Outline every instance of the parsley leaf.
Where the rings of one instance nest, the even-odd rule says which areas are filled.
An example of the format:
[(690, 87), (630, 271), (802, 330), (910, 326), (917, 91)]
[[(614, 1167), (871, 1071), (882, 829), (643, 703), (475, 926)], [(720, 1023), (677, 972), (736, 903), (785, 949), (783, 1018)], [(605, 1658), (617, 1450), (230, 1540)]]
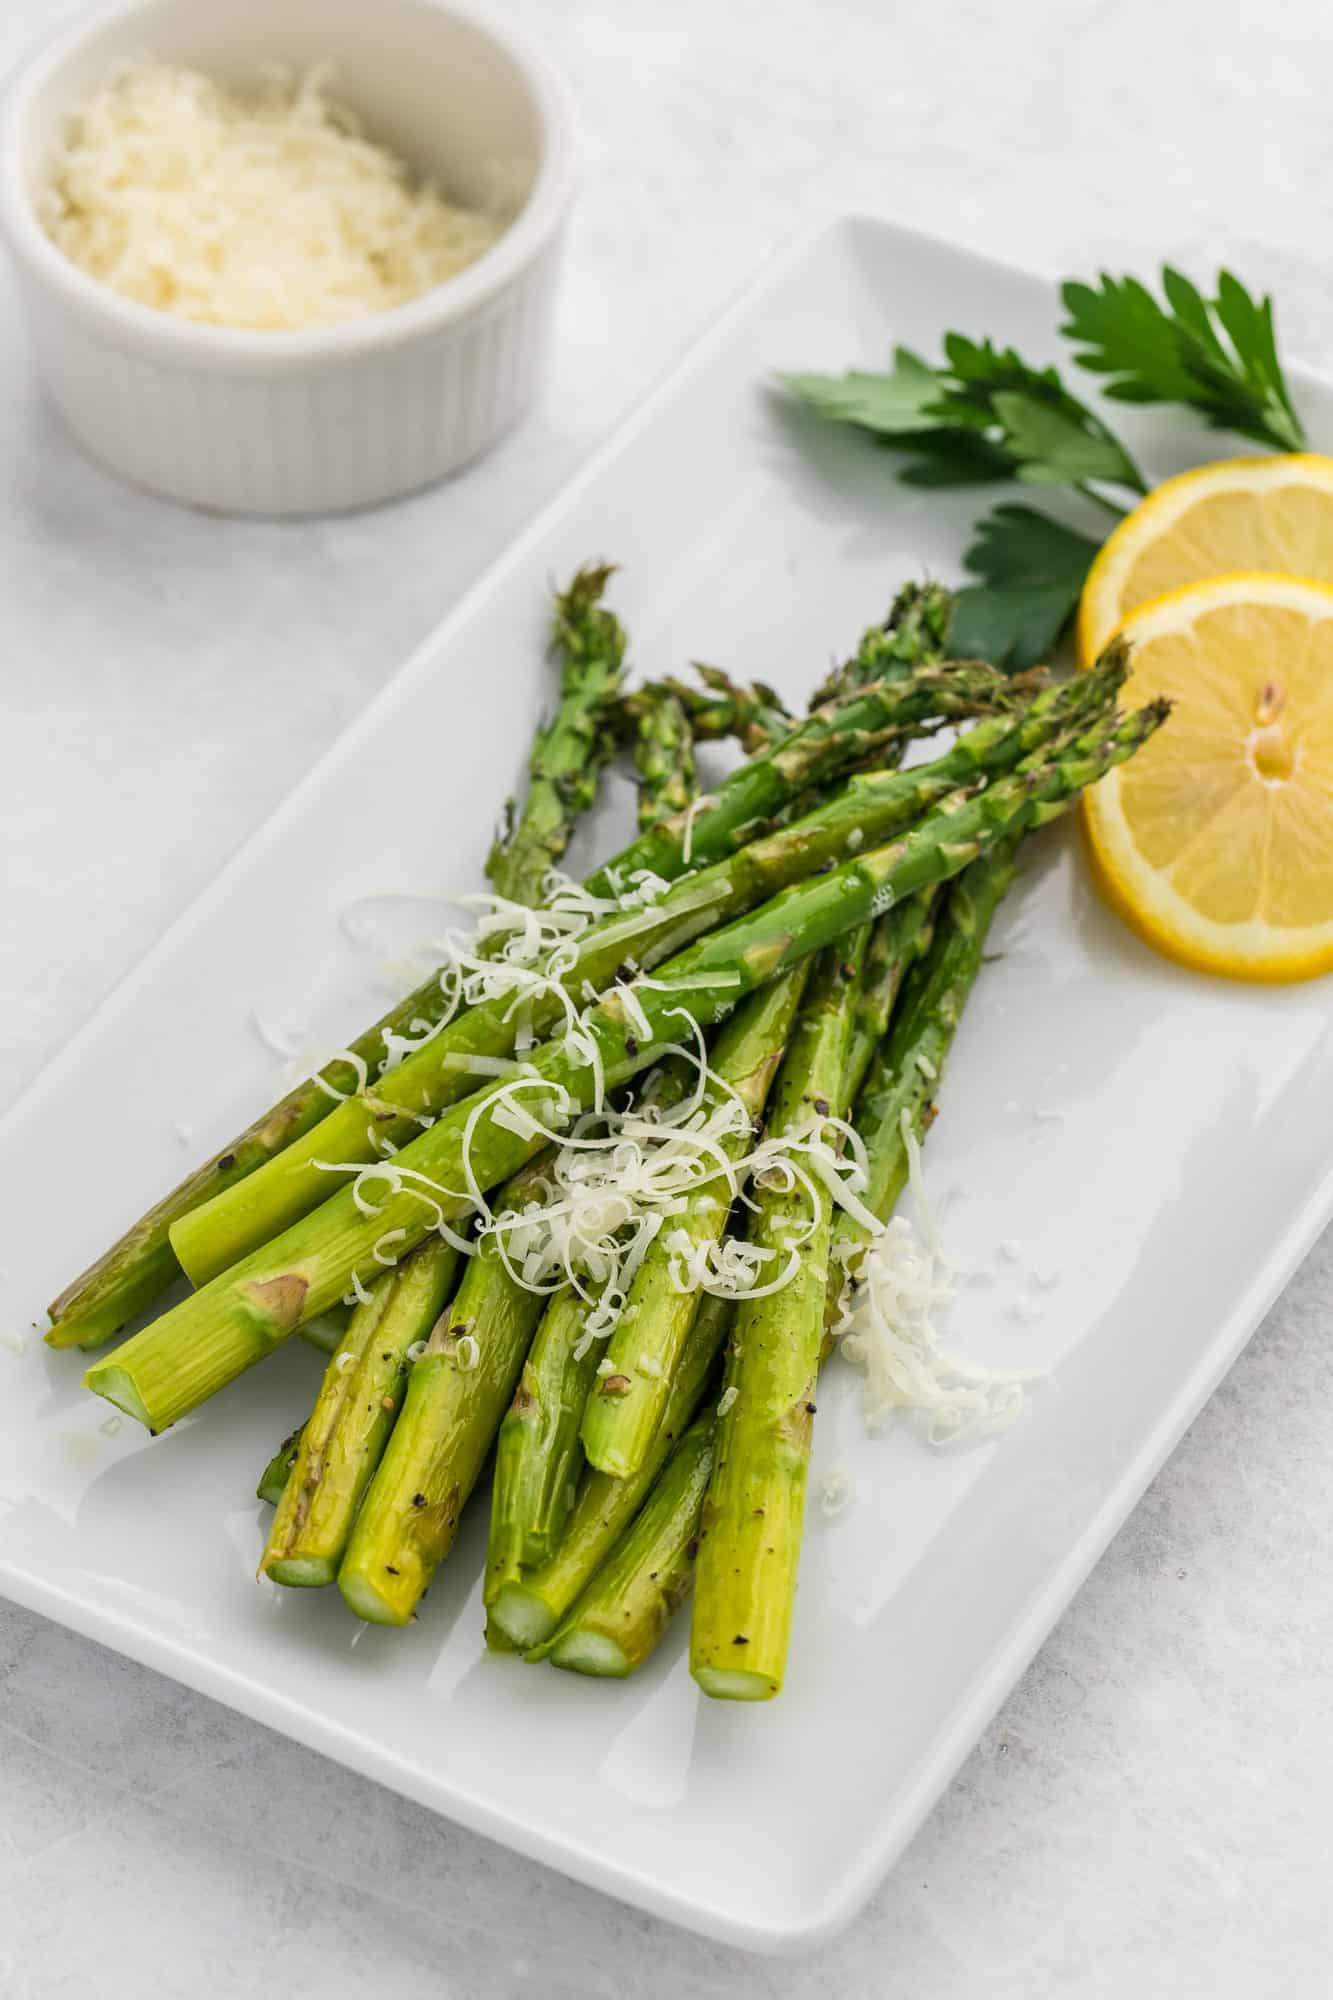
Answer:
[(1103, 386), (1108, 397), (1126, 402), (1183, 404), (1200, 412), (1212, 428), (1228, 430), (1283, 451), (1304, 450), (1305, 438), (1278, 360), (1271, 298), (1255, 299), (1231, 272), (1220, 272), (1215, 297), (1208, 301), (1181, 272), (1165, 265), (1161, 276), (1165, 306), (1138, 280), (1101, 274), (1097, 286), (1069, 281), (1060, 290), (1069, 319), (1061, 331), (1084, 350), (1075, 359), (1086, 370), (1112, 378)]
[(858, 371), (835, 377), (807, 374), (785, 376), (785, 386), (826, 418), (859, 426), (909, 455), (901, 476), (912, 484), (936, 487), (1015, 479), (1043, 485), (1112, 484), (1143, 493), (1147, 486), (1129, 454), (1097, 415), (1066, 389), (1055, 369), (1032, 367), (1014, 350), (952, 332), (944, 337), (945, 360), (933, 369), (908, 348), (896, 347), (891, 371), (882, 375)]
[(853, 424), (886, 437), (897, 438), (937, 428), (937, 420), (928, 412), (938, 393), (934, 371), (910, 350), (900, 345), (893, 352), (893, 369), (887, 374), (851, 371), (839, 377), (816, 374), (789, 374), (781, 377), (787, 388), (829, 419)]
[(1030, 507), (1010, 504), (997, 506), (978, 526), (977, 539), (965, 554), (966, 567), (983, 581), (963, 588), (957, 595), (948, 648), (954, 657), (979, 657), (1020, 670), (1046, 659), (1075, 612), (1086, 575), (1100, 545)]

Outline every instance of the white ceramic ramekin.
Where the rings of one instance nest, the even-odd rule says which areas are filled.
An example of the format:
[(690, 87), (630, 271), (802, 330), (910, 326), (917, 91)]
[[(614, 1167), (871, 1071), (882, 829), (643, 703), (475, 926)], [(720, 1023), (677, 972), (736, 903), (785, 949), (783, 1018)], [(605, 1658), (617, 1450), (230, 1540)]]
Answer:
[[(563, 228), (574, 188), (573, 117), (564, 88), (543, 60), (466, 0), (126, 0), (87, 18), (30, 56), (12, 80), (0, 116), (0, 224), (14, 254), (42, 381), (74, 433), (99, 460), (136, 483), (194, 505), (230, 512), (295, 515), (365, 506), (429, 484), (487, 450), (515, 423), (533, 396), (548, 340)], [(66, 114), (124, 59), (145, 57), (188, 64), (231, 84), (253, 82), (258, 65), (333, 65), (336, 93), (363, 117), (370, 132), (462, 200), (485, 201), (500, 178), (522, 201), (515, 218), (493, 248), (460, 275), (406, 306), (325, 330), (266, 333), (196, 326), (123, 299), (82, 272), (49, 241), (33, 208)]]

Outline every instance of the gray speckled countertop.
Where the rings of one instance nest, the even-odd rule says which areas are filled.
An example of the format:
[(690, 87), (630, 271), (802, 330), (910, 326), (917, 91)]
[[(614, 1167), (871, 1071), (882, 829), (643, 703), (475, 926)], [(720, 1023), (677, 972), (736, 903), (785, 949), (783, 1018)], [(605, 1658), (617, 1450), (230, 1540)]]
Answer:
[[(1224, 257), (1277, 290), (1288, 351), (1331, 359), (1327, 83), (1333, 68), (1333, 15), (1311, 3), (1248, 11), (1190, 0), (1032, 0), (1022, 9), (932, 0), (505, 0), (569, 74), (586, 119), (586, 188), (571, 244), (556, 366), (544, 404), (523, 432), (460, 484), (364, 517), (287, 526), (204, 520), (123, 490), (83, 459), (38, 404), (7, 278), (0, 278), (0, 588), (5, 633), (0, 671), (0, 1103), (16, 1092), (393, 672), (419, 637), (767, 254), (799, 227), (849, 206), (880, 211), (1051, 271), (1175, 258), (1203, 273)], [(0, 1604), (0, 1991), (7, 2000), (192, 1996), (588, 1996), (811, 2000), (830, 1992), (908, 2000), (1276, 1999), (1329, 1992), (1333, 1605), (1330, 1583), (1333, 1249), (1325, 1238), (1110, 1550), (888, 1883), (842, 1939), (803, 1961), (765, 1962), (700, 1942), (497, 1850), (241, 1718), (22, 1611)], [(48, 0), (10, 0), (0, 14), (0, 63), (69, 10)]]

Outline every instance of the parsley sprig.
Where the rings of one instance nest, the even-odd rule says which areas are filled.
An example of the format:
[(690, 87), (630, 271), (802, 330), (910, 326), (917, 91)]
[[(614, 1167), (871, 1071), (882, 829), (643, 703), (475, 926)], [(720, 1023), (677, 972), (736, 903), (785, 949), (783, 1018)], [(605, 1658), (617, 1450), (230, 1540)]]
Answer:
[(1219, 273), (1216, 298), (1207, 301), (1184, 275), (1167, 265), (1161, 273), (1165, 307), (1138, 280), (1102, 274), (1096, 287), (1070, 280), (1060, 288), (1069, 319), (1060, 331), (1084, 351), (1076, 355), (1077, 365), (1108, 378), (1103, 393), (1124, 402), (1185, 404), (1200, 412), (1212, 428), (1227, 430), (1282, 451), (1302, 451), (1306, 441), (1277, 357), (1272, 299), (1255, 300), (1232, 273)]
[(1106, 424), (1064, 386), (1056, 370), (1028, 365), (1015, 350), (950, 332), (944, 337), (944, 361), (933, 367), (906, 346), (895, 347), (892, 370), (885, 375), (853, 372), (837, 377), (806, 374), (785, 376), (786, 386), (827, 417), (859, 426), (910, 455), (900, 477), (924, 487), (966, 485), (1013, 478), (1034, 484), (1064, 486), (1106, 481), (1144, 494), (1148, 487), (1133, 460)]
[[(1150, 489), (1132, 456), (1105, 421), (1066, 387), (1055, 367), (1036, 368), (1011, 349), (948, 332), (936, 365), (899, 345), (888, 373), (796, 374), (782, 378), (789, 390), (828, 419), (855, 425), (902, 454), (899, 477), (916, 486), (945, 487), (1012, 481), (1075, 490), (1115, 517)], [(1139, 280), (1101, 275), (1096, 286), (1070, 281), (1060, 288), (1077, 365), (1106, 378), (1104, 394), (1123, 403), (1171, 403), (1195, 409), (1210, 424), (1280, 450), (1302, 450), (1305, 440), (1277, 356), (1271, 299), (1256, 300), (1230, 272), (1219, 273), (1215, 298), (1207, 299), (1180, 272), (1163, 268), (1164, 306)], [(979, 580), (959, 593), (950, 649), (1022, 668), (1046, 656), (1069, 624), (1099, 544), (1031, 506), (999, 505), (980, 523), (964, 563)]]

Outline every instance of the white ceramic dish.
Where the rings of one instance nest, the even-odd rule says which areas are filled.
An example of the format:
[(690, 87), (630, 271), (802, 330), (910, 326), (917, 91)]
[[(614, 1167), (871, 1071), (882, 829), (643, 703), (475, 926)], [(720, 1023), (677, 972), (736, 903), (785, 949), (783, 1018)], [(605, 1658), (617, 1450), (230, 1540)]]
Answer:
[[(858, 1497), (833, 1523), (812, 1509), (787, 1691), (777, 1705), (743, 1709), (697, 1699), (676, 1632), (638, 1680), (600, 1684), (483, 1655), (477, 1598), (483, 1523), (474, 1517), (410, 1632), (358, 1631), (332, 1593), (281, 1593), (254, 1585), (261, 1517), (248, 1496), (273, 1444), (308, 1405), (318, 1362), (298, 1343), (152, 1444), (81, 1394), (75, 1356), (0, 1354), (0, 1590), (199, 1688), (481, 1831), (646, 1908), (751, 1948), (809, 1944), (849, 1919), (897, 1855), (1112, 1534), (1333, 1209), (1327, 1133), (1333, 1078), (1327, 985), (1253, 990), (1188, 975), (1151, 956), (1093, 898), (1071, 837), (1052, 831), (1033, 854), (963, 1027), (928, 1150), (930, 1181), (964, 1190), (947, 1215), (949, 1246), (964, 1263), (995, 1263), (998, 1244), (1016, 1239), (1021, 1259), (963, 1292), (950, 1328), (957, 1344), (991, 1362), (1053, 1365), (1018, 1427), (981, 1450), (938, 1457), (909, 1432), (867, 1440), (850, 1375), (833, 1368), (821, 1388), (814, 1482), (836, 1461), (851, 1470)], [(558, 502), (478, 585), (373, 707), (33, 1087), (0, 1129), (6, 1232), (0, 1326), (15, 1328), (184, 1166), (173, 1119), (216, 1147), (272, 1092), (271, 1064), (246, 1021), (252, 1003), (274, 1021), (309, 1021), (309, 994), (329, 995), (323, 1026), (346, 1033), (379, 1008), (335, 914), (367, 890), (476, 879), (498, 796), (516, 777), (545, 672), (540, 662), (548, 581), (601, 552), (622, 562), (616, 588), (643, 672), (671, 669), (693, 654), (770, 676), (796, 698), (913, 570), (953, 573), (977, 497), (912, 494), (860, 440), (779, 415), (762, 388), (772, 366), (873, 363), (896, 337), (931, 348), (945, 324), (988, 330), (1049, 353), (1055, 313), (1048, 284), (878, 224), (847, 221), (800, 249), (745, 297)], [(1020, 1290), (1043, 1303), (1035, 1323), (1013, 1313)]]
[[(544, 60), (489, 14), (460, 0), (127, 0), (82, 19), (25, 60), (11, 82), (0, 115), (0, 225), (14, 255), (43, 386), (86, 448), (125, 478), (179, 500), (232, 513), (297, 514), (365, 506), (433, 482), (486, 451), (518, 421), (534, 394), (547, 348), (563, 230), (574, 188), (573, 114), (564, 88)], [(312, 332), (261, 333), (195, 326), (123, 299), (81, 271), (46, 238), (33, 207), (66, 113), (105, 81), (117, 62), (146, 56), (187, 65), (239, 86), (275, 62), (297, 73), (331, 63), (338, 91), (379, 139), (460, 199), (488, 207), (501, 184), (515, 219), (479, 262), (424, 297), (387, 313)]]

